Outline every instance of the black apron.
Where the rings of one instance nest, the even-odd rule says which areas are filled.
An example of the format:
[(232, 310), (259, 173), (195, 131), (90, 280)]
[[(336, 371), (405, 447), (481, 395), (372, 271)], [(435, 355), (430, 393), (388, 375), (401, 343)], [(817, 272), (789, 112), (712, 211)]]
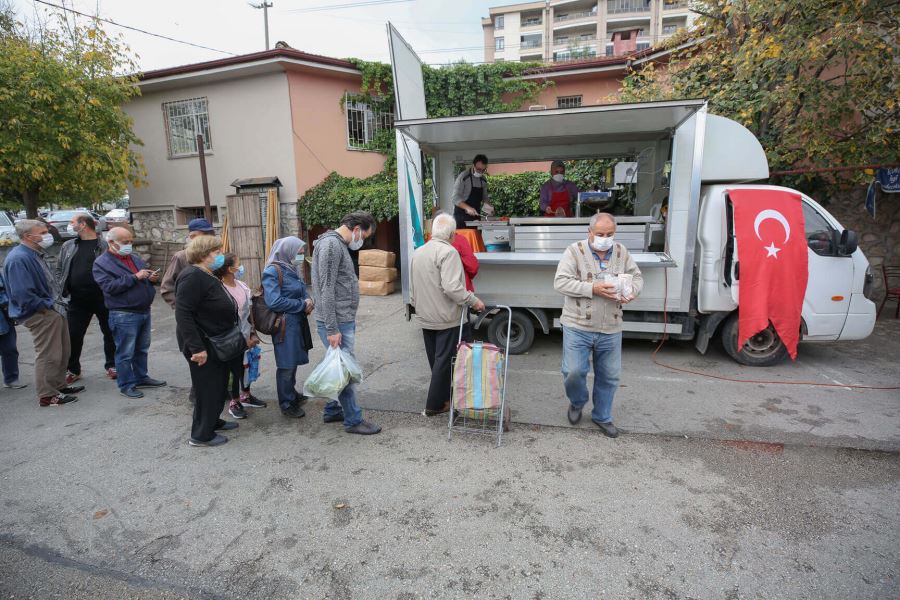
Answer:
[[(483, 198), (484, 186), (483, 180), (481, 187), (475, 187), (474, 182), (472, 182), (471, 190), (468, 197), (465, 202), (471, 207), (480, 215)], [(456, 221), (457, 229), (461, 229), (466, 228), (466, 221), (478, 220), (479, 216), (472, 216), (457, 205), (454, 209), (454, 217)], [(471, 180), (473, 176), (470, 171), (468, 176)]]

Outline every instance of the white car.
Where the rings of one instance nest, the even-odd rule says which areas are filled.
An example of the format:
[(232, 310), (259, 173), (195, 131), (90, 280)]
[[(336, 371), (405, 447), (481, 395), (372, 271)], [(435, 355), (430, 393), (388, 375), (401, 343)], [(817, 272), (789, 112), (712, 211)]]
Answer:
[(0, 239), (6, 239), (16, 241), (18, 241), (18, 237), (15, 231), (13, 218), (5, 211), (0, 210)]
[(125, 209), (116, 208), (109, 211), (104, 218), (108, 226), (114, 224), (121, 224), (128, 223), (129, 219), (128, 211)]

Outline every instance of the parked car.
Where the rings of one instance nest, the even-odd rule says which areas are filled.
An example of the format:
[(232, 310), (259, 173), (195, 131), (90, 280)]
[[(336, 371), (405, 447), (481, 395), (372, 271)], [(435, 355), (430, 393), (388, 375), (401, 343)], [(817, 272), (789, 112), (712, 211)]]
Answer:
[(0, 211), (0, 240), (4, 239), (9, 240), (17, 241), (18, 238), (15, 232), (14, 224), (14, 220), (7, 211)]
[(121, 224), (127, 224), (129, 221), (129, 212), (125, 209), (116, 208), (109, 211), (103, 218), (105, 219), (107, 228), (108, 227)]
[(76, 236), (68, 231), (68, 226), (71, 220), (75, 215), (86, 213), (92, 216), (96, 224), (96, 231), (101, 232), (106, 231), (107, 226), (105, 218), (101, 217), (95, 213), (88, 210), (69, 209), (65, 210), (52, 211), (46, 218), (46, 221), (57, 229), (61, 238), (66, 239), (75, 237)]

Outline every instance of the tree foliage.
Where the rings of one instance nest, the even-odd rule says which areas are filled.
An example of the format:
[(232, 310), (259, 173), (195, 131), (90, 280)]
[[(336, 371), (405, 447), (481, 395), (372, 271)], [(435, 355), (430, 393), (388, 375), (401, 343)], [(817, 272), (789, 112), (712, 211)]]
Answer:
[(110, 37), (95, 23), (80, 27), (61, 18), (51, 27), (42, 26), (31, 32), (19, 23), (4, 21), (4, 29), (0, 34), (0, 188), (23, 198), (28, 214), (34, 216), (41, 201), (49, 201), (67, 204), (88, 204), (120, 197), (129, 183), (139, 184), (143, 175), (142, 162), (130, 146), (141, 143), (133, 133), (131, 120), (121, 107), (138, 92), (134, 77), (120, 75), (138, 70), (120, 40)]
[(826, 167), (898, 161), (900, 154), (897, 131), (898, 121), (897, 68), (900, 37), (900, 2), (867, 0), (695, 0), (691, 8), (700, 15), (695, 29), (668, 40), (673, 48), (692, 38), (700, 41), (673, 54), (667, 70), (650, 64), (629, 74), (623, 82), (622, 102), (679, 98), (708, 98), (711, 112), (734, 119), (749, 128), (761, 141), (773, 170), (801, 167)]
[[(427, 112), (429, 117), (459, 116), (513, 111), (535, 98), (549, 83), (543, 81), (523, 80), (517, 77), (534, 64), (518, 63), (474, 64), (458, 63), (453, 65), (437, 68), (424, 65), (423, 72)], [(398, 214), (395, 137), (392, 130), (379, 133), (366, 148), (388, 155), (384, 170), (373, 177), (362, 179), (343, 177), (334, 173), (304, 194), (300, 201), (301, 217), (308, 226), (335, 224), (350, 209), (371, 207), (379, 219), (388, 220)], [(391, 66), (387, 64), (353, 59), (362, 76), (361, 90), (357, 98), (379, 112), (393, 112), (394, 100)]]

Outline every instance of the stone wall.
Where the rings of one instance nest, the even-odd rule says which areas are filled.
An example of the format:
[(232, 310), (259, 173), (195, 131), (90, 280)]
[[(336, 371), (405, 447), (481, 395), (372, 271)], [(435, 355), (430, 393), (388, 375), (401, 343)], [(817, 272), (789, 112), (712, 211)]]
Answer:
[(293, 202), (284, 202), (280, 203), (280, 234), (282, 237), (289, 236), (300, 236), (300, 219), (298, 215), (297, 201)]
[(155, 241), (165, 241), (186, 242), (187, 227), (176, 227), (175, 218), (175, 211), (171, 209), (154, 211), (136, 212), (132, 213), (134, 231), (136, 239)]
[(884, 286), (881, 271), (881, 265), (900, 265), (900, 193), (894, 194), (878, 193), (876, 200), (876, 216), (874, 220), (865, 209), (865, 202), (867, 186), (856, 186), (849, 188), (840, 189), (820, 198), (815, 198), (846, 228), (856, 231), (859, 236), (859, 245), (868, 259), (875, 274), (875, 300), (880, 303), (883, 296)]

